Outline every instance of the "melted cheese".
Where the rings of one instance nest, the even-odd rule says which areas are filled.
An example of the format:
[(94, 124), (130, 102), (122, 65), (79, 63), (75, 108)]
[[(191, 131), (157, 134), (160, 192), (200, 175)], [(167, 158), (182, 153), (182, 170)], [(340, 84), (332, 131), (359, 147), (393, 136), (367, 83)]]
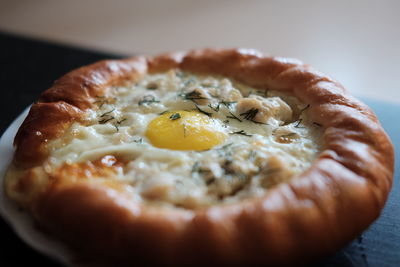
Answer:
[[(108, 95), (98, 97), (94, 103), (95, 108), (88, 111), (83, 124), (74, 123), (62, 138), (52, 141), (49, 145), (51, 152), (46, 165), (48, 171), (55, 170), (66, 164), (75, 164), (81, 162), (95, 161), (107, 155), (112, 155), (124, 162), (123, 170), (112, 174), (110, 178), (124, 184), (140, 201), (160, 205), (173, 205), (188, 208), (197, 208), (218, 203), (232, 202), (251, 197), (262, 196), (270, 187), (294, 177), (308, 168), (318, 153), (322, 144), (320, 138), (323, 128), (308, 121), (306, 105), (291, 97), (272, 91), (260, 91), (222, 77), (193, 75), (172, 70), (166, 73), (145, 76), (140, 82), (127, 86), (113, 88)], [(209, 143), (205, 146), (198, 145), (202, 134), (188, 140), (193, 131), (199, 131), (205, 127), (209, 133), (217, 132), (219, 135), (210, 134)], [(200, 114), (199, 126), (185, 128), (181, 121), (189, 114)], [(150, 124), (162, 116), (160, 127), (148, 134), (152, 129)], [(156, 137), (168, 128), (168, 137)], [(170, 145), (155, 145), (155, 140), (159, 140)], [(179, 118), (170, 116), (180, 112)]]

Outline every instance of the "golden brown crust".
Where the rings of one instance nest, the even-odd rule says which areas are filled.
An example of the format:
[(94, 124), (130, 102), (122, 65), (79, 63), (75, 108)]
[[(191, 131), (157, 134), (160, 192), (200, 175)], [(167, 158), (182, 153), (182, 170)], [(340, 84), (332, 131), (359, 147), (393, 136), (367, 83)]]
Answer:
[[(84, 182), (53, 184), (30, 206), (35, 217), (44, 226), (87, 254), (102, 255), (111, 261), (135, 264), (141, 261), (149, 263), (254, 263), (285, 264), (305, 262), (331, 253), (357, 236), (378, 216), (385, 202), (391, 186), (393, 173), (393, 146), (374, 114), (367, 106), (350, 96), (340, 84), (296, 60), (267, 57), (251, 50), (226, 50), (204, 49), (187, 53), (167, 54), (152, 58), (139, 57), (121, 61), (105, 61), (82, 68), (68, 74), (56, 82), (54, 86), (43, 94), (23, 124), (15, 140), (17, 149), (15, 161), (18, 166), (32, 166), (45, 157), (45, 141), (59, 136), (72, 121), (78, 120), (85, 109), (90, 108), (96, 95), (104, 94), (109, 86), (130, 79), (134, 79), (146, 72), (156, 72), (178, 67), (183, 70), (198, 73), (221, 74), (260, 88), (286, 91), (310, 106), (309, 114), (313, 120), (325, 127), (323, 151), (309, 169), (298, 178), (279, 185), (268, 191), (264, 197), (227, 205), (221, 205), (199, 210), (190, 210), (152, 207), (139, 204), (117, 189), (100, 184), (89, 184)], [(34, 134), (39, 131), (44, 135), (40, 138)]]
[(27, 117), (18, 131), (14, 141), (16, 148), (14, 160), (19, 167), (30, 167), (38, 164), (44, 160), (47, 155), (46, 147), (45, 146), (48, 142), (50, 140), (57, 137), (62, 134), (72, 121), (79, 121), (79, 119), (83, 113), (81, 110), (63, 101), (57, 101), (59, 102), (45, 103), (40, 103), (33, 104)]
[(122, 83), (127, 80), (133, 80), (138, 78), (147, 71), (147, 63), (145, 57), (135, 57), (135, 58), (124, 60), (107, 60), (98, 62), (91, 65), (82, 67), (67, 74), (55, 82), (53, 86), (41, 94), (39, 101), (32, 106), (28, 116), (25, 120), (20, 128), (14, 141), (16, 148), (16, 153), (14, 159), (15, 164), (20, 167), (30, 167), (43, 161), (47, 155), (45, 146), (48, 141), (53, 139), (59, 137), (72, 121), (78, 121), (83, 114), (85, 109), (90, 108), (95, 101), (97, 96), (103, 96), (111, 86)]

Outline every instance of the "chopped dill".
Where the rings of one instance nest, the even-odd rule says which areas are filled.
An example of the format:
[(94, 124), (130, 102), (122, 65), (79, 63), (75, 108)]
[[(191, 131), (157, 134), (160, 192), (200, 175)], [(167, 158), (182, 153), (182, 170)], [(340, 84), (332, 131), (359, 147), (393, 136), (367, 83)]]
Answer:
[(163, 115), (169, 112), (169, 110), (166, 110), (160, 113), (159, 114), (159, 115)]
[(147, 95), (143, 97), (138, 103), (139, 107), (140, 106), (144, 104), (160, 103), (160, 101), (155, 99), (156, 98), (152, 95)]
[(222, 103), (218, 103), (216, 106), (212, 106), (210, 103), (208, 106), (209, 107), (216, 112), (219, 112), (220, 108), (220, 104)]
[(201, 167), (200, 163), (197, 161), (193, 164), (191, 172), (192, 174), (195, 173), (203, 174), (204, 173), (209, 173), (212, 171), (208, 169), (206, 169)]
[(224, 105), (229, 109), (231, 108), (233, 104), (237, 103), (237, 101), (225, 101), (223, 100), (219, 103)]
[(133, 142), (140, 144), (144, 143), (143, 142), (143, 138), (138, 138), (140, 139), (133, 140)]
[(304, 127), (300, 127), (301, 122), (302, 124), (302, 119), (299, 119), (294, 127), (297, 128), (302, 128)]
[(110, 121), (115, 119), (115, 117), (111, 116), (110, 117), (102, 119), (103, 120), (98, 121), (98, 123), (103, 124), (104, 124)]
[(233, 145), (233, 143), (229, 143), (225, 145), (218, 149), (220, 149), (225, 150)]
[(100, 117), (111, 116), (109, 114), (113, 112), (114, 110), (115, 112), (115, 108), (111, 110), (102, 114)]
[(200, 112), (208, 116), (209, 117), (213, 116), (212, 115), (212, 113), (207, 112), (201, 109), (200, 109), (198, 105), (195, 105), (196, 109)]
[(195, 100), (198, 100), (209, 99), (201, 95), (201, 93), (195, 90), (194, 90), (190, 92), (185, 94), (185, 93), (180, 94), (179, 96), (183, 97), (183, 99), (188, 100), (195, 102)]
[(257, 124), (268, 125), (270, 124), (267, 123), (260, 122), (258, 121), (252, 120), (250, 121)]
[(255, 117), (259, 111), (260, 110), (256, 108), (252, 108), (247, 111), (240, 114), (240, 116), (241, 116), (245, 117), (243, 118), (247, 120), (253, 121)]
[(301, 113), (306, 110), (310, 107), (310, 104), (307, 105), (307, 106), (300, 110), (300, 114)]
[[(100, 124), (106, 124), (106, 123), (115, 119), (116, 119), (115, 117), (110, 114), (115, 111), (115, 108), (111, 110), (106, 112), (101, 115), (100, 116), (101, 119), (97, 122)], [(118, 132), (118, 129), (117, 130)]]
[(240, 122), (242, 122), (242, 120), (236, 116), (231, 112), (229, 110), (230, 116), (225, 117), (227, 118), (234, 119)]
[(176, 113), (172, 114), (169, 118), (171, 120), (176, 120), (181, 118), (181, 117), (180, 113)]
[(267, 125), (269, 124), (265, 123), (254, 120), (255, 117), (259, 111), (259, 110), (255, 108), (252, 108), (247, 111), (240, 114), (240, 116), (241, 116), (245, 117), (243, 118), (257, 124), (260, 124)]
[(103, 105), (109, 103), (105, 100), (98, 100), (92, 103), (98, 105), (98, 106), (100, 109)]
[(243, 130), (239, 130), (241, 131), (238, 131), (230, 133), (231, 134), (236, 134), (250, 137), (253, 135), (248, 134)]
[(95, 97), (97, 100), (92, 103), (98, 105), (99, 108), (101, 108), (106, 104), (110, 104), (112, 101), (111, 100), (115, 101), (113, 102), (117, 101), (117, 98), (108, 98), (105, 96), (95, 96)]
[(125, 118), (119, 121), (117, 119), (117, 122), (112, 125), (116, 128), (117, 132), (119, 132), (119, 126), (122, 125), (120, 124), (128, 119)]
[(119, 124), (120, 124), (128, 119), (125, 118), (119, 121), (116, 122)]

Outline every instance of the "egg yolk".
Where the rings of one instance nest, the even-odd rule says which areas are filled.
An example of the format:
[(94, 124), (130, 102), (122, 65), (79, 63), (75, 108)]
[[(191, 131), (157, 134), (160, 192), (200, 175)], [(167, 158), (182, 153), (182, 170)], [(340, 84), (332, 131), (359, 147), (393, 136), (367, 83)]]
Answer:
[(152, 120), (148, 125), (146, 133), (146, 136), (155, 147), (164, 148), (175, 150), (207, 150), (223, 142), (226, 136), (222, 129), (221, 125), (204, 114), (194, 111), (176, 111), (163, 114)]

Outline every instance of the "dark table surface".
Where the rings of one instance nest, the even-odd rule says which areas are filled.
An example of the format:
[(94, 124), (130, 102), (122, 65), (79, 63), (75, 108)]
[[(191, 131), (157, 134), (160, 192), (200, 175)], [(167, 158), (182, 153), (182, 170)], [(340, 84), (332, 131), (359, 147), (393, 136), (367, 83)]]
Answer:
[[(53, 81), (74, 68), (106, 58), (119, 58), (120, 56), (97, 52), (20, 37), (5, 33), (0, 33), (0, 82), (2, 97), (0, 128), (1, 135), (16, 117), (39, 96), (40, 92), (50, 87)], [(396, 168), (394, 185), (385, 208), (380, 218), (366, 231), (357, 239), (328, 259), (314, 265), (316, 266), (400, 266), (400, 185), (398, 180), (400, 163), (396, 157)], [(9, 226), (0, 218), (0, 266), (23, 266), (27, 264), (43, 266), (58, 266), (59, 264), (36, 252), (17, 237)], [(375, 110), (384, 127), (391, 137), (397, 152), (400, 147), (400, 125), (397, 118), (400, 113), (400, 105), (390, 104), (384, 102), (362, 99)]]

